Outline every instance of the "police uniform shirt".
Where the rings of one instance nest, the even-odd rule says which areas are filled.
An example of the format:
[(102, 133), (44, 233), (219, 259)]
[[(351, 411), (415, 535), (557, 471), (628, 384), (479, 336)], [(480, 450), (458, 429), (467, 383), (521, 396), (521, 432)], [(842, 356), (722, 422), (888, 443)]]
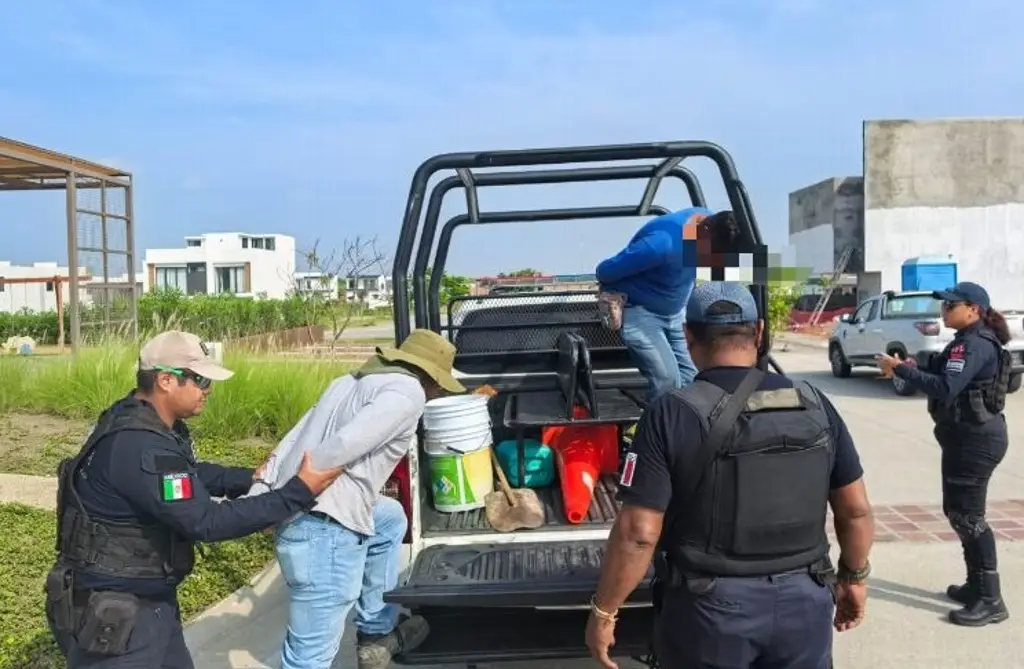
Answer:
[[(194, 541), (215, 541), (245, 536), (282, 521), (314, 503), (313, 495), (300, 480), (294, 478), (275, 493), (218, 504), (212, 497), (234, 498), (248, 493), (254, 470), (197, 461), (185, 423), (179, 422), (173, 431), (176, 439), (142, 430), (124, 430), (102, 438), (74, 475), (74, 485), (85, 509), (90, 515), (115, 522), (168, 526), (186, 539)], [(80, 589), (129, 591), (137, 595), (154, 597), (173, 596), (177, 584), (163, 579), (122, 579), (76, 570), (75, 587)], [(119, 403), (117, 410), (155, 411), (148, 403), (130, 396)]]
[[(670, 543), (673, 524), (673, 490), (683, 485), (684, 475), (691, 463), (704, 434), (701, 422), (693, 410), (670, 393), (666, 393), (649, 405), (641, 418), (630, 450), (627, 454), (620, 481), (618, 499), (625, 503), (666, 513), (664, 543)], [(833, 490), (852, 484), (863, 476), (863, 469), (851, 436), (844, 422), (829, 400), (819, 391), (823, 407), (832, 424), (835, 455), (829, 486)], [(734, 393), (750, 368), (718, 367), (701, 372), (695, 379), (708, 381), (729, 393)], [(795, 387), (790, 379), (781, 375), (767, 373), (757, 390), (774, 390)]]
[(985, 326), (979, 322), (954, 335), (954, 339), (946, 348), (940, 356), (938, 369), (933, 372), (925, 372), (914, 366), (902, 364), (895, 367), (893, 373), (927, 395), (948, 405), (975, 380), (986, 380), (996, 377), (999, 371), (1000, 354), (993, 342), (982, 337), (980, 333)]

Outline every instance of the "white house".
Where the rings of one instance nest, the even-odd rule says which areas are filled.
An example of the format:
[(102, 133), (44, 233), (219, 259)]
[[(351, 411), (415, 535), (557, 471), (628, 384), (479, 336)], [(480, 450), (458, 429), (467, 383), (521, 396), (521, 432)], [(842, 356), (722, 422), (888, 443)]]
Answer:
[[(55, 277), (63, 281), (61, 286), (63, 302), (69, 302), (67, 281), (69, 276), (67, 266), (60, 266), (55, 262), (37, 262), (30, 265), (15, 265), (8, 261), (0, 261), (0, 312), (16, 312), (26, 309), (33, 312), (55, 311), (57, 307), (57, 291)], [(84, 300), (85, 292), (80, 287), (80, 295)]]
[(296, 246), (294, 237), (280, 234), (210, 233), (186, 238), (184, 248), (162, 249), (147, 249), (145, 253), (146, 289), (178, 289), (187, 294), (219, 294), (228, 293), (246, 296), (263, 296), (276, 299), (284, 298), (294, 285)]
[(392, 277), (383, 275), (362, 275), (354, 277), (350, 277), (344, 280), (346, 284), (346, 300), (360, 302), (370, 308), (377, 308), (390, 306), (393, 292)]
[[(26, 309), (33, 312), (55, 311), (57, 307), (58, 282), (61, 297), (65, 305), (70, 304), (69, 269), (54, 262), (37, 262), (30, 265), (15, 265), (8, 261), (0, 261), (0, 312), (14, 313)], [(128, 275), (110, 276), (108, 284), (104, 285), (102, 276), (91, 275), (83, 268), (79, 274), (79, 303), (84, 306), (92, 304), (95, 296), (100, 296), (105, 287), (113, 295), (130, 295), (131, 288), (128, 283)], [(144, 274), (137, 274), (135, 290), (141, 292), (144, 281)]]
[(340, 295), (338, 277), (326, 273), (308, 271), (294, 273), (294, 289), (298, 294), (307, 295), (317, 293), (326, 298), (336, 298)]

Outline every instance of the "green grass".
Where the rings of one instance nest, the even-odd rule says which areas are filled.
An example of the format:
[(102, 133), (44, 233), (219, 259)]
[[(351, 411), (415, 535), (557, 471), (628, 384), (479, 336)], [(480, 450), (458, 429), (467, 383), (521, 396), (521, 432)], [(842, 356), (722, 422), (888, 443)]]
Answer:
[[(54, 558), (55, 519), (53, 512), (34, 509), (14, 504), (0, 504), (0, 525), (4, 530), (0, 535), (0, 669), (57, 669), (65, 665), (47, 627), (44, 610), (43, 584)], [(261, 534), (242, 539), (205, 546), (197, 555), (196, 569), (179, 590), (179, 598), (184, 619), (190, 619), (245, 584), (272, 559), (272, 539)]]
[[(231, 380), (215, 384), (211, 398), (203, 414), (190, 422), (198, 438), (236, 440), (257, 437), (275, 440), (283, 436), (314, 403), (330, 381), (351, 369), (351, 365), (328, 360), (292, 361), (255, 361), (229, 352), (224, 364), (236, 373)], [(10, 356), (0, 357), (0, 414), (18, 411), (56, 414), (65, 418), (92, 421), (108, 406), (131, 390), (134, 384), (137, 349), (125, 345), (101, 349), (84, 349), (77, 357), (41, 358)]]
[[(230, 354), (224, 363), (236, 373), (231, 380), (216, 384), (204, 414), (192, 421), (200, 459), (226, 464), (254, 466), (262, 461), (271, 447), (314, 404), (328, 383), (351, 368), (350, 364), (327, 361), (294, 362), (254, 361)], [(81, 438), (74, 430), (87, 429), (98, 413), (132, 389), (138, 350), (122, 346), (99, 350), (85, 350), (75, 359), (0, 357), (0, 423), (6, 420), (14, 430), (24, 417), (10, 414), (45, 414), (62, 417), (75, 428), (46, 440), (18, 467), (52, 475), (56, 462), (79, 445)], [(54, 669), (65, 666), (45, 623), (43, 583), (52, 563), (55, 521), (53, 512), (4, 503), (0, 507), (0, 631), (0, 669)], [(189, 619), (244, 585), (272, 560), (272, 541), (261, 534), (242, 539), (207, 545), (198, 553), (196, 569), (179, 591), (183, 615)]]

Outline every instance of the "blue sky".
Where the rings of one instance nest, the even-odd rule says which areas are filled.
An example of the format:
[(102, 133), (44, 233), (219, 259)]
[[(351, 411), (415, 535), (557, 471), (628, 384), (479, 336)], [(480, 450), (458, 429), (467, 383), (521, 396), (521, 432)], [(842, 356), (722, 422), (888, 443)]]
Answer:
[[(860, 172), (862, 119), (1013, 115), (1024, 112), (1024, 52), (1019, 36), (1024, 4), (1007, 0), (743, 0), (596, 2), (585, 0), (306, 1), (302, 3), (181, 0), (163, 3), (69, 0), (59, 3), (14, 3), (0, 25), (0, 135), (116, 165), (135, 174), (137, 247), (181, 246), (183, 235), (220, 231), (277, 232), (296, 235), (300, 247), (339, 248), (349, 237), (376, 235), (388, 254), (394, 247), (412, 171), (435, 152), (698, 138), (719, 142), (731, 152), (752, 197), (765, 237), (775, 247), (785, 243), (788, 192), (823, 178)], [(530, 266), (550, 272), (585, 272), (627, 240), (639, 220), (543, 223), (464, 228), (455, 234), (449, 269), (478, 276)], [(0, 260), (66, 262), (61, 195), (2, 193), (0, 199)], [(643, 183), (489, 189), (480, 198), (489, 210), (632, 203), (640, 198)], [(726, 204), (712, 169), (697, 161), (696, 169), (714, 206)], [(672, 209), (687, 205), (681, 185), (665, 186), (658, 201)], [(444, 217), (462, 212), (460, 198), (451, 196)]]

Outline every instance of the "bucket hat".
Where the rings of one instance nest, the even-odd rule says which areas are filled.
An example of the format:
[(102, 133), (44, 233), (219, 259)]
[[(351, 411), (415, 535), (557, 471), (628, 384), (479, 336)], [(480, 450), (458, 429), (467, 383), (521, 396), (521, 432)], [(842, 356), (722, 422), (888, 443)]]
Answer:
[(422, 371), (445, 390), (452, 393), (463, 393), (467, 390), (452, 374), (454, 359), (456, 351), (454, 345), (436, 332), (426, 329), (414, 329), (397, 349), (376, 349), (377, 354), (385, 360), (392, 362), (403, 362)]

